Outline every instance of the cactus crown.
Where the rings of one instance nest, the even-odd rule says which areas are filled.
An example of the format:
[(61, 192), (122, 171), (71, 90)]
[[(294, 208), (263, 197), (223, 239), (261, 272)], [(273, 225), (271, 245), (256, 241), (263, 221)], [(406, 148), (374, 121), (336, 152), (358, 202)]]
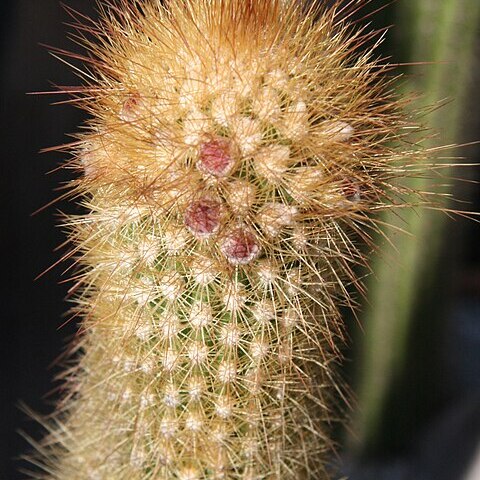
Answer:
[[(370, 214), (383, 208), (401, 191), (391, 180), (406, 173), (400, 159), (412, 155), (407, 147), (395, 150), (407, 130), (397, 102), (388, 91), (387, 68), (372, 59), (372, 53), (357, 50), (370, 36), (360, 31), (349, 32), (347, 10), (314, 6), (307, 11), (292, 1), (289, 7), (279, 0), (212, 0), (122, 1), (102, 7), (103, 21), (99, 26), (84, 25), (77, 28), (88, 47), (91, 70), (83, 74), (88, 85), (78, 100), (92, 115), (87, 131), (73, 144), (74, 163), (83, 173), (72, 188), (89, 213), (68, 218), (76, 257), (81, 269), (75, 312), (83, 316), (78, 359), (65, 375), (69, 400), (61, 403), (42, 450), (45, 473), (36, 478), (63, 479), (179, 479), (313, 479), (325, 474), (325, 453), (331, 447), (325, 425), (331, 419), (329, 393), (335, 385), (331, 364), (337, 357), (341, 336), (339, 306), (353, 304), (348, 285), (358, 283), (351, 266), (364, 260), (357, 248), (357, 232), (367, 241), (375, 223)], [(85, 40), (86, 32), (94, 33), (95, 41)]]

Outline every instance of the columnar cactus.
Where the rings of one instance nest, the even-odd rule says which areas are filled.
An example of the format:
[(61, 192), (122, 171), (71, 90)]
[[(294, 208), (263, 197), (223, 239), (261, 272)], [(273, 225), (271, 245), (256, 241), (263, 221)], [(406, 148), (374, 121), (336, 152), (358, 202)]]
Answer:
[(333, 367), (342, 338), (340, 306), (353, 305), (351, 286), (359, 283), (352, 266), (364, 262), (357, 245), (360, 236), (367, 240), (376, 223), (371, 214), (390, 205), (401, 189), (390, 182), (406, 173), (400, 159), (411, 156), (410, 146), (400, 147), (408, 127), (384, 77), (387, 68), (372, 59), (372, 52), (356, 51), (371, 36), (348, 27), (349, 12), (358, 6), (326, 8), (276, 0), (121, 0), (102, 8), (103, 22), (77, 27), (81, 37), (94, 32), (98, 41), (88, 40), (90, 69), (83, 75), (88, 84), (78, 100), (93, 116), (73, 147), (75, 164), (82, 172), (72, 192), (81, 199), (86, 214), (68, 218), (78, 270), (74, 313), (83, 318), (74, 361), (64, 375), (67, 391), (41, 448), (44, 473), (35, 477), (62, 480), (327, 479), (328, 424), (332, 418), (331, 392), (337, 388)]

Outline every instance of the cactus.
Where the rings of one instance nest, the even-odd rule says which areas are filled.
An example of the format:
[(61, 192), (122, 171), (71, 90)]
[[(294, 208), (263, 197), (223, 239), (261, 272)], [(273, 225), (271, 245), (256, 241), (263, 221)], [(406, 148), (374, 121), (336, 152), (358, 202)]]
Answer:
[(33, 477), (62, 480), (231, 479), (328, 479), (329, 425), (337, 416), (334, 395), (341, 388), (334, 372), (343, 338), (340, 308), (356, 304), (352, 287), (361, 286), (354, 268), (367, 262), (359, 248), (378, 227), (374, 214), (387, 208), (403, 207), (405, 190), (395, 180), (415, 172), (414, 158), (423, 155), (406, 140), (415, 126), (402, 114), (402, 102), (391, 91), (390, 67), (374, 59), (372, 48), (360, 48), (377, 35), (351, 27), (349, 18), (362, 2), (327, 7), (275, 0), (207, 0), (119, 1), (101, 7), (102, 21), (77, 26), (78, 36), (90, 50), (83, 76), (87, 86), (74, 90), (75, 100), (92, 115), (85, 130), (72, 145), (73, 166), (82, 172), (71, 191), (86, 213), (66, 218), (76, 265), (74, 315), (83, 318), (73, 351), (77, 353), (64, 372), (65, 391), (34, 461), (44, 470)]

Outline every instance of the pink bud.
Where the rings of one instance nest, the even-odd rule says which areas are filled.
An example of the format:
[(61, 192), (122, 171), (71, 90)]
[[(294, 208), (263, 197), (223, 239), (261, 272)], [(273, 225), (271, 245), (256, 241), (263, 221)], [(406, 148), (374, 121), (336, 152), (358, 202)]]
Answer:
[(258, 256), (260, 252), (260, 248), (254, 235), (243, 228), (237, 228), (227, 235), (220, 247), (222, 252), (228, 260), (228, 261), (234, 265), (243, 264), (247, 264)]
[(221, 210), (221, 204), (215, 200), (207, 198), (203, 198), (194, 201), (187, 207), (184, 218), (185, 224), (195, 237), (200, 238), (207, 238), (216, 232), (220, 226)]
[(230, 140), (220, 137), (216, 137), (218, 138), (207, 141), (200, 146), (199, 158), (197, 162), (197, 168), (202, 172), (217, 177), (224, 177), (230, 174), (234, 166), (235, 161), (232, 156)]
[(137, 120), (139, 116), (139, 108), (141, 105), (141, 98), (139, 93), (130, 94), (124, 102), (120, 114), (120, 119), (126, 122), (131, 122)]

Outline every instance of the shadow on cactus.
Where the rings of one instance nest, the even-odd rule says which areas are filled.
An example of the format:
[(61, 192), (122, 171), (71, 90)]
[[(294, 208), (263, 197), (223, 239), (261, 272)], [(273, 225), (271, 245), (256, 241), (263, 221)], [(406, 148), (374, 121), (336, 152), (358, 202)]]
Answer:
[(60, 90), (91, 114), (91, 119), (70, 147), (74, 159), (66, 165), (81, 172), (69, 190), (88, 213), (66, 218), (77, 270), (73, 278), (76, 296), (73, 314), (83, 318), (74, 351), (81, 352), (63, 376), (66, 391), (53, 418), (45, 422), (48, 433), (32, 460), (40, 469), (32, 478), (65, 480), (230, 479), (328, 479), (327, 462), (333, 446), (329, 438), (330, 423), (337, 418), (342, 388), (334, 371), (343, 340), (340, 307), (355, 307), (353, 289), (362, 287), (354, 268), (367, 262), (360, 248), (366, 243), (373, 250), (372, 235), (379, 230), (378, 211), (407, 206), (408, 188), (400, 186), (397, 179), (422, 174), (417, 159), (426, 155), (409, 137), (418, 129), (403, 112), (406, 102), (393, 95), (391, 67), (374, 58), (372, 46), (381, 35), (350, 25), (361, 0), (326, 8), (319, 3), (308, 6), (276, 0), (205, 0), (123, 1), (100, 5), (102, 20), (97, 24), (69, 9), (76, 22), (76, 37), (88, 48), (87, 56), (70, 55), (85, 62), (82, 88)]

